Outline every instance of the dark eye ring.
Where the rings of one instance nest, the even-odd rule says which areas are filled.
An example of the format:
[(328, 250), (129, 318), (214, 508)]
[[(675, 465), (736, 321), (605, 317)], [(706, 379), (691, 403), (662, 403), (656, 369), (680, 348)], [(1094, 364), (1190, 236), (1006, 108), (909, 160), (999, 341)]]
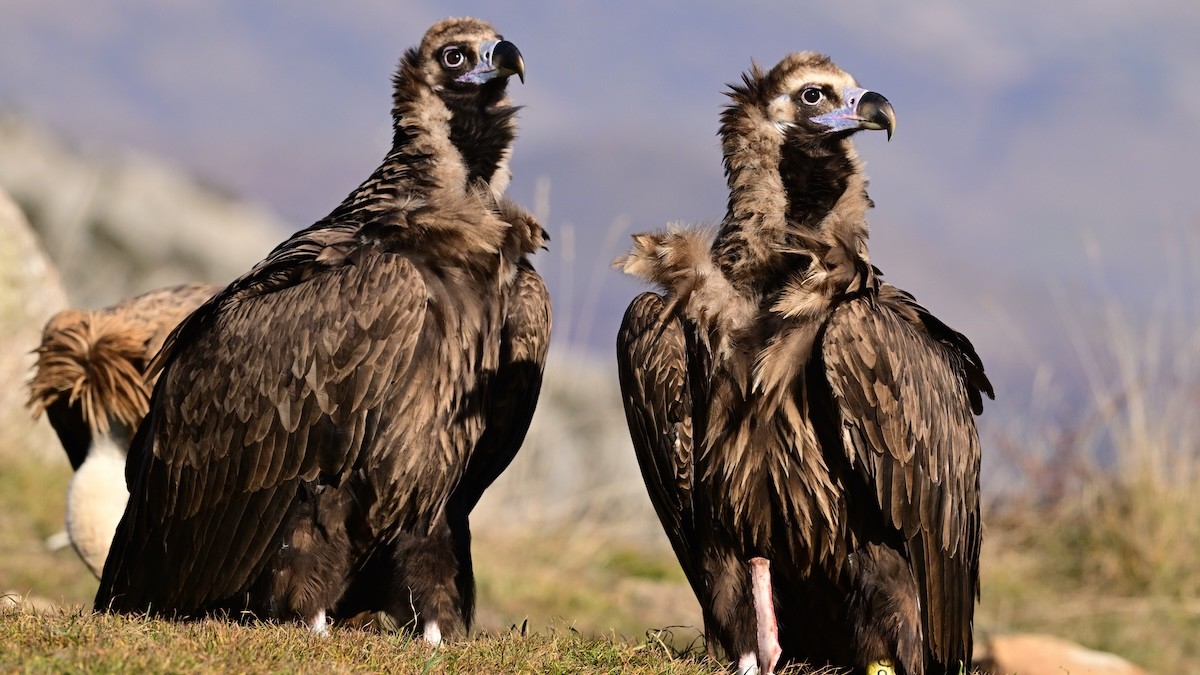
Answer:
[(824, 98), (824, 94), (819, 88), (813, 87), (806, 87), (801, 94), (801, 99), (805, 104), (812, 105), (819, 103)]
[(442, 63), (448, 68), (458, 68), (465, 62), (465, 56), (458, 47), (450, 46), (444, 49), (442, 53)]

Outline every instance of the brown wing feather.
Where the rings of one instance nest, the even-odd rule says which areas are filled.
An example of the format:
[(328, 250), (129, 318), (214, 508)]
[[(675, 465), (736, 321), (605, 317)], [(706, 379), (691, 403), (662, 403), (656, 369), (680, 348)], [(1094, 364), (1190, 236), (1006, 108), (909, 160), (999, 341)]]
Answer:
[(626, 415), (635, 451), (651, 501), (685, 573), (702, 604), (707, 596), (701, 576), (698, 544), (695, 537), (693, 496), (694, 474), (694, 434), (692, 396), (689, 380), (688, 340), (679, 319), (673, 316), (664, 316), (667, 304), (661, 296), (647, 292), (636, 297), (626, 311), (617, 339), (618, 370)]
[[(907, 296), (886, 286), (875, 301), (861, 297), (840, 305), (828, 323), (822, 345), (826, 373), (841, 420), (840, 436), (851, 463), (873, 488), (885, 521), (908, 537), (915, 577), (928, 601), (923, 609), (932, 652), (943, 664), (970, 659), (973, 605), (978, 593), (978, 558), (981, 542), (979, 483), (980, 447), (972, 409), (980, 394), (972, 380), (987, 382), (966, 337), (934, 336), (918, 314), (929, 314)], [(956, 341), (967, 346), (969, 354), (955, 348)]]
[(498, 368), (488, 387), (484, 429), (469, 458), (458, 485), (450, 498), (446, 511), (452, 530), (458, 566), (457, 583), (464, 626), (472, 623), (475, 601), (475, 589), (471, 556), (468, 518), (486, 490), (513, 461), (527, 434), (539, 396), (549, 344), (552, 320), (550, 298), (543, 281), (526, 260), (521, 260), (500, 335)]
[(514, 458), (528, 431), (540, 392), (550, 339), (552, 316), (550, 298), (544, 282), (528, 262), (523, 260), (520, 264), (504, 322), (500, 345), (500, 363), (494, 379), (489, 386), (489, 399), (485, 427), (465, 470), (454, 500), (454, 507), (467, 514), (472, 510), (487, 489), (509, 465)]
[(310, 258), (289, 273), (271, 263), (289, 255), (293, 264), (305, 256), (279, 249), (264, 264), (212, 300), (173, 333), (161, 359), (164, 367), (147, 420), (140, 429), (129, 459), (131, 497), (103, 574), (97, 605), (118, 610), (143, 610), (166, 606), (184, 614), (219, 603), (245, 591), (261, 569), (303, 481), (340, 483), (355, 466), (368, 465), (375, 425), (389, 379), (404, 370), (422, 330), (426, 295), (421, 277), (405, 258), (383, 253), (361, 256), (352, 264), (319, 267)]

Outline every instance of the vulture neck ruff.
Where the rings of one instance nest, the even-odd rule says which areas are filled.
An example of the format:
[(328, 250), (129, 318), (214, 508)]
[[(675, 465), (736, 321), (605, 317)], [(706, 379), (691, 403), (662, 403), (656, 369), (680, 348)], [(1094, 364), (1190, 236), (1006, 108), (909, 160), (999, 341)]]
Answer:
[[(450, 86), (426, 82), (419, 64), (419, 52), (413, 48), (404, 55), (394, 79), (395, 88), (393, 110), (394, 133), (393, 148), (389, 156), (401, 160), (425, 160), (432, 178), (444, 186), (468, 186), (483, 181), (498, 195), (504, 191), (510, 178), (507, 164), (516, 135), (516, 114), (520, 107), (510, 105), (506, 97), (507, 78), (498, 78), (483, 84)], [(430, 157), (456, 157), (460, 161), (429, 165)]]
[[(679, 313), (703, 328), (719, 361), (739, 350), (754, 361), (754, 373), (738, 377), (745, 387), (759, 389), (783, 382), (794, 368), (779, 369), (777, 378), (763, 375), (770, 351), (781, 357), (791, 348), (799, 349), (814, 340), (821, 319), (840, 297), (878, 290), (879, 284), (867, 250), (868, 227), (865, 212), (872, 206), (859, 160), (847, 133), (827, 133), (798, 113), (791, 93), (813, 79), (853, 84), (850, 77), (813, 53), (796, 53), (767, 73), (756, 65), (728, 93), (732, 102), (722, 113), (720, 133), (730, 197), (727, 212), (714, 239), (711, 233), (672, 226), (664, 232), (635, 235), (633, 251), (613, 263), (625, 272), (661, 286), (672, 298), (663, 316)], [(771, 345), (763, 344), (765, 321), (813, 319), (795, 345), (774, 339)]]
[[(827, 135), (798, 122), (781, 122), (779, 109), (791, 105), (788, 95), (779, 93), (778, 73), (763, 74), (756, 65), (729, 93), (732, 102), (722, 115), (721, 135), (727, 181), (730, 192), (727, 213), (713, 246), (713, 258), (738, 293), (759, 303), (766, 302), (788, 316), (810, 312), (803, 306), (818, 299), (797, 297), (800, 291), (827, 299), (875, 285), (866, 246), (868, 234), (866, 212), (871, 206), (861, 165), (850, 138), (846, 134)], [(790, 303), (778, 304), (782, 295), (791, 295)]]
[(86, 459), (73, 476), (68, 488), (65, 518), (67, 531), (72, 545), (91, 571), (99, 579), (115, 532), (128, 500), (125, 471), (128, 436), (124, 434), (106, 435), (95, 436)]
[(509, 180), (507, 161), (516, 133), (515, 108), (506, 102), (504, 80), (458, 88), (430, 81), (419, 60), (420, 51), (410, 49), (402, 59), (394, 79), (394, 144), (379, 168), (326, 218), (309, 229), (318, 230), (332, 226), (357, 229), (360, 241), (376, 241), (385, 248), (423, 251), (443, 262), (455, 261), (468, 267), (494, 266), (497, 252), (533, 253), (542, 242), (540, 230), (532, 236), (528, 227), (514, 227), (510, 219), (506, 220), (503, 192)]

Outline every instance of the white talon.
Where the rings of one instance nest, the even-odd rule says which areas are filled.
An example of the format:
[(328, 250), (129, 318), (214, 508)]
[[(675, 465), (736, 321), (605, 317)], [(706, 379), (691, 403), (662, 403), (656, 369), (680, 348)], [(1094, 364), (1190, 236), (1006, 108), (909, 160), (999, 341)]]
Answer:
[(737, 666), (736, 675), (758, 675), (759, 672), (757, 658), (754, 653), (744, 653), (739, 658)]
[(330, 634), (325, 610), (321, 609), (316, 615), (308, 624), (309, 629), (313, 634), (324, 637)]
[(442, 639), (439, 627), (436, 621), (429, 621), (425, 623), (423, 634), (424, 640), (432, 645), (439, 645)]

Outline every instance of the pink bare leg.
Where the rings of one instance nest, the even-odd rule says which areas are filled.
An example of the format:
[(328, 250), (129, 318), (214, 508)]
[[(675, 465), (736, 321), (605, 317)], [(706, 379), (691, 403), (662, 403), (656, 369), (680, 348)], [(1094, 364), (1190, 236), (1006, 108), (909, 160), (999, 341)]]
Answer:
[(782, 652), (778, 639), (778, 632), (772, 597), (769, 560), (756, 556), (749, 561), (750, 565), (753, 598), (757, 625), (758, 661), (760, 675), (772, 675)]

